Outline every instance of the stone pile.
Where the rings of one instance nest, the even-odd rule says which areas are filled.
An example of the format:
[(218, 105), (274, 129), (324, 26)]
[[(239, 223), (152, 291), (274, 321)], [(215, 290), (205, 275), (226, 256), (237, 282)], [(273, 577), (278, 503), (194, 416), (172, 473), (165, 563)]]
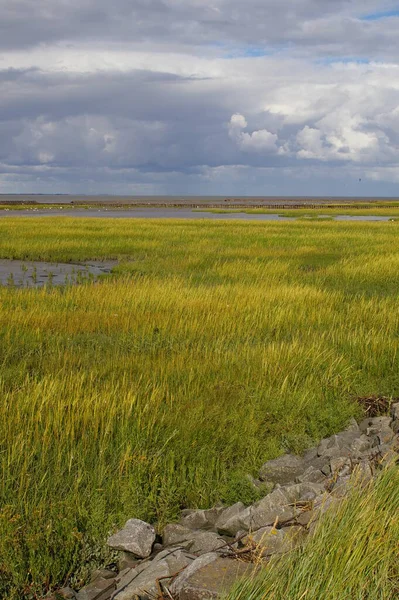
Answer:
[(240, 502), (228, 507), (221, 506), (206, 510), (182, 510), (180, 522), (167, 525), (158, 537), (152, 525), (136, 519), (129, 519), (123, 528), (108, 539), (109, 548), (120, 551), (119, 572), (102, 569), (93, 573), (91, 582), (77, 593), (69, 588), (60, 589), (53, 598), (68, 598), (76, 600), (148, 600), (157, 598), (181, 600), (204, 600), (217, 598), (240, 577), (253, 573), (273, 555), (286, 553), (299, 544), (311, 533), (319, 516), (330, 506), (341, 501), (352, 485), (352, 472), (356, 469), (360, 482), (370, 480), (378, 468), (385, 463), (399, 460), (399, 403), (391, 405), (391, 415), (364, 419), (360, 424), (353, 420), (345, 431), (321, 441), (318, 446), (307, 451), (304, 456), (285, 455), (265, 463), (260, 470), (259, 479), (252, 482), (257, 486), (263, 481), (275, 485), (272, 491), (253, 505), (247, 507)]

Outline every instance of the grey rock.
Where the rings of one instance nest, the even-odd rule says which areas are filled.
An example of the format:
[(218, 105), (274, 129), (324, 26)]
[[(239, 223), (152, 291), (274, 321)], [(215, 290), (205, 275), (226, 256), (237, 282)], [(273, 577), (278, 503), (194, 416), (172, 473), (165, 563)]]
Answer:
[(391, 404), (391, 416), (393, 421), (398, 420), (399, 420), (399, 402), (398, 402)]
[(114, 580), (99, 578), (93, 582), (89, 584), (80, 590), (77, 596), (77, 600), (109, 600), (111, 597), (116, 587)]
[(390, 417), (383, 416), (381, 417), (366, 418), (359, 423), (359, 428), (362, 433), (367, 435), (376, 434), (383, 429), (389, 428), (391, 420)]
[(243, 541), (244, 544), (256, 544), (260, 556), (269, 556), (273, 554), (282, 554), (290, 551), (304, 540), (306, 536), (305, 530), (301, 526), (297, 525), (281, 529), (276, 529), (273, 527), (268, 527), (262, 528), (255, 532), (248, 535)]
[(345, 430), (346, 431), (359, 433), (360, 432), (360, 428), (355, 418), (351, 418), (347, 427)]
[(109, 569), (101, 568), (103, 569), (97, 569), (93, 571), (90, 578), (90, 582), (92, 582), (99, 578), (107, 579), (111, 579), (116, 578), (117, 574), (117, 573)]
[(148, 561), (144, 563), (137, 568), (130, 571), (119, 584), (117, 590), (112, 597), (112, 599), (119, 600), (136, 600), (137, 595), (142, 600), (148, 600), (158, 596), (159, 589), (157, 583), (159, 579), (168, 578), (173, 576), (193, 562), (196, 558), (178, 549), (171, 549), (160, 552), (152, 561)]
[(196, 572), (209, 565), (218, 559), (218, 553), (209, 553), (203, 555), (195, 560), (183, 571), (178, 576), (173, 582), (169, 589), (170, 593), (174, 596), (178, 597), (183, 590), (187, 582)]
[(320, 483), (325, 480), (325, 475), (321, 470), (311, 466), (306, 469), (306, 471), (295, 479), (296, 483), (303, 483), (307, 482), (316, 483)]
[(164, 546), (178, 545), (182, 546), (194, 554), (201, 554), (215, 551), (226, 544), (225, 540), (216, 533), (208, 531), (193, 530), (178, 524), (170, 524), (165, 527), (163, 534)]
[(306, 482), (294, 484), (288, 486), (284, 486), (280, 488), (280, 492), (285, 496), (286, 500), (286, 504), (294, 504), (300, 502), (307, 502), (312, 501), (319, 495), (323, 494), (325, 490), (324, 485), (320, 483)]
[(121, 552), (118, 564), (119, 571), (123, 571), (124, 569), (129, 568), (130, 569), (135, 567), (139, 564), (140, 560), (135, 556), (132, 554), (128, 552)]
[(241, 530), (248, 531), (250, 526), (250, 509), (245, 507), (243, 503), (238, 502), (223, 511), (216, 522), (215, 527), (219, 534), (230, 536), (234, 536)]
[(244, 562), (225, 558), (218, 558), (208, 554), (201, 557), (196, 560), (207, 559), (206, 564), (192, 564), (180, 575), (176, 579), (170, 589), (171, 593), (176, 600), (207, 600), (219, 598), (223, 593), (227, 593), (229, 590), (239, 578), (252, 573), (256, 570), (255, 566)]
[(155, 531), (153, 527), (147, 523), (138, 519), (129, 519), (126, 523), (123, 529), (119, 531), (110, 537), (107, 542), (108, 546), (113, 549), (129, 552), (134, 555), (140, 558), (145, 558), (150, 555), (155, 539)]
[(330, 462), (331, 470), (332, 474), (341, 476), (343, 475), (347, 475), (351, 472), (352, 468), (352, 464), (350, 459), (346, 457), (337, 457), (335, 458), (331, 458)]
[(395, 435), (397, 435), (399, 432), (399, 418), (398, 420), (394, 420), (391, 425), (391, 427)]
[(276, 489), (270, 494), (250, 507), (250, 530), (255, 531), (263, 527), (273, 525), (276, 523), (283, 524), (294, 518), (295, 512), (293, 508), (288, 506), (289, 502), (286, 495), (279, 489)]
[(283, 484), (293, 482), (297, 476), (298, 476), (305, 470), (306, 466), (305, 460), (301, 457), (291, 454), (286, 454), (263, 464), (260, 470), (259, 475), (260, 480)]
[(338, 498), (342, 498), (346, 496), (349, 492), (351, 487), (351, 477), (348, 475), (338, 477), (333, 487), (331, 494), (334, 497)]
[(354, 456), (354, 457), (358, 457), (371, 448), (372, 445), (369, 438), (365, 435), (364, 434), (357, 438), (355, 439), (350, 446), (350, 449)]
[(188, 528), (197, 530), (200, 529), (209, 530), (213, 530), (216, 522), (221, 513), (223, 512), (224, 508), (220, 507), (221, 508), (214, 508), (206, 510), (200, 510), (194, 511), (189, 514), (185, 516), (181, 519), (180, 524)]

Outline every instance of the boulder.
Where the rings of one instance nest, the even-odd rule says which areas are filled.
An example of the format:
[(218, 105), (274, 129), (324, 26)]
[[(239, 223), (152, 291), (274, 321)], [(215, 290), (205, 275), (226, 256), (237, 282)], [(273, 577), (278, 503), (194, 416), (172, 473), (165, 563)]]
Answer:
[(204, 510), (200, 510), (192, 511), (181, 519), (180, 524), (188, 528), (196, 530), (200, 529), (207, 530), (213, 530), (216, 522), (218, 518), (225, 508), (221, 507), (217, 507), (212, 509)]
[(158, 596), (161, 588), (159, 580), (164, 582), (192, 563), (197, 558), (179, 549), (171, 549), (160, 552), (153, 560), (143, 563), (135, 569), (131, 569), (120, 581), (116, 590), (112, 597), (112, 600), (134, 600), (138, 597), (142, 600), (149, 600)]
[(222, 594), (227, 593), (239, 578), (252, 574), (256, 568), (255, 565), (227, 558), (221, 558), (216, 555), (211, 553), (201, 557), (177, 577), (170, 588), (171, 595), (178, 600), (207, 600), (219, 598)]
[(116, 586), (114, 579), (109, 579), (97, 578), (95, 581), (82, 588), (77, 595), (77, 600), (108, 600), (111, 598)]
[(292, 454), (287, 454), (274, 459), (270, 460), (263, 464), (259, 472), (259, 480), (282, 484), (292, 482), (297, 477), (303, 473), (307, 466), (303, 458)]
[(202, 554), (215, 551), (226, 545), (226, 541), (214, 532), (197, 530), (193, 530), (178, 524), (170, 524), (165, 527), (163, 534), (164, 545), (167, 546), (176, 545), (181, 546), (188, 550), (194, 554)]
[(275, 490), (270, 494), (250, 507), (250, 516), (249, 527), (253, 532), (261, 528), (275, 524), (276, 520), (280, 525), (294, 518), (295, 514), (293, 507), (288, 506), (289, 502), (286, 496), (282, 491), (283, 488)]
[(362, 433), (368, 435), (378, 434), (382, 429), (385, 429), (390, 426), (391, 418), (386, 416), (381, 417), (365, 418), (359, 424), (359, 428)]
[(297, 525), (275, 530), (274, 526), (262, 528), (243, 539), (243, 544), (256, 544), (259, 555), (263, 557), (275, 554), (280, 554), (288, 552), (298, 545), (305, 539), (306, 535), (304, 528), (298, 525)]
[(310, 465), (300, 476), (296, 477), (295, 482), (298, 483), (321, 483), (326, 479), (325, 475), (321, 470), (316, 468)]
[(238, 502), (223, 511), (216, 522), (215, 527), (219, 534), (233, 537), (240, 531), (248, 531), (250, 526), (250, 509), (245, 507), (243, 503)]
[(119, 531), (110, 537), (107, 542), (108, 546), (113, 549), (128, 552), (139, 558), (145, 558), (150, 555), (155, 539), (155, 531), (153, 527), (147, 523), (138, 519), (129, 519), (126, 523), (123, 529)]
[(393, 421), (395, 421), (399, 420), (399, 402), (398, 402), (391, 404), (391, 416)]

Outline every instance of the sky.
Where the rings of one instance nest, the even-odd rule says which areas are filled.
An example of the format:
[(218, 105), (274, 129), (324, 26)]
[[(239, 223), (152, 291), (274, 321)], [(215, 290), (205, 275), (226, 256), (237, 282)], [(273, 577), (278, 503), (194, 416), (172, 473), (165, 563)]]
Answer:
[(399, 1), (369, 0), (77, 0), (0, 0), (0, 193), (36, 193), (238, 195), (288, 195), (399, 196)]

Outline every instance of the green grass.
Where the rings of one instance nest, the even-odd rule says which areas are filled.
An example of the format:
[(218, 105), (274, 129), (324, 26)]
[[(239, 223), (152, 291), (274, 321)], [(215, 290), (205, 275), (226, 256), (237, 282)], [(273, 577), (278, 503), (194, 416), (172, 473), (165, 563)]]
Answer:
[(273, 560), (257, 577), (238, 584), (225, 600), (314, 600), (323, 598), (330, 600), (393, 600), (399, 596), (399, 471), (396, 466), (383, 471), (376, 481), (370, 483), (365, 487), (355, 485), (350, 495), (336, 508), (327, 512), (317, 525), (315, 533), (302, 548), (284, 556), (281, 560)]
[(399, 395), (398, 308), (399, 235), (397, 223), (185, 221), (54, 218), (8, 218), (0, 223), (0, 257), (60, 261), (115, 258), (121, 261), (114, 276), (91, 285), (37, 290), (0, 288), (0, 501), (0, 596), (12, 599), (29, 598), (75, 574), (75, 581), (84, 576), (83, 561), (93, 564), (108, 560), (103, 542), (108, 532), (132, 516), (162, 524), (176, 517), (181, 507), (207, 507), (218, 501), (254, 500), (254, 494), (244, 475), (256, 472), (262, 462), (287, 450), (299, 451), (318, 439), (342, 428), (358, 408), (351, 398), (370, 394)]

